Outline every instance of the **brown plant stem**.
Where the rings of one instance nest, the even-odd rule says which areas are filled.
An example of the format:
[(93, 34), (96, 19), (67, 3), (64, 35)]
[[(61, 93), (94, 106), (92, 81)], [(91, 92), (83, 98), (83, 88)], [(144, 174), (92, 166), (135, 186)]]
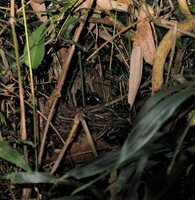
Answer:
[(68, 147), (71, 142), (71, 140), (73, 137), (80, 122), (81, 116), (82, 116), (81, 113), (80, 113), (76, 114), (76, 115), (73, 121), (73, 125), (71, 130), (63, 147), (59, 155), (58, 156), (57, 160), (55, 162), (54, 166), (53, 166), (51, 171), (50, 174), (52, 174), (56, 171), (59, 166), (62, 159), (65, 154)]
[[(160, 43), (157, 49), (156, 54), (154, 60), (153, 70), (152, 75), (152, 94), (159, 90), (162, 85), (164, 81), (163, 74), (165, 61), (167, 57), (172, 46), (173, 38), (174, 34), (174, 30), (169, 30)], [(195, 30), (195, 17), (191, 17), (186, 20), (182, 21), (183, 22), (178, 23), (177, 28), (181, 30), (179, 33), (177, 30), (176, 37), (177, 38), (178, 38), (185, 34), (183, 33), (186, 32), (193, 32), (191, 31)]]
[[(26, 140), (27, 139), (26, 128), (26, 120), (25, 113), (24, 96), (24, 91), (23, 86), (21, 73), (21, 69), (19, 60), (18, 43), (15, 28), (15, 18), (14, 20), (15, 14), (14, 10), (15, 0), (11, 0), (11, 6), (10, 21), (9, 21), (11, 25), (13, 38), (14, 44), (15, 54), (16, 58), (16, 62), (18, 73), (18, 79), (19, 89), (20, 103), (21, 121), (21, 138), (22, 140)], [(28, 149), (24, 148), (24, 156), (26, 161), (28, 161), (27, 150)]]
[[(26, 139), (27, 141), (26, 124), (25, 110), (24, 97), (24, 92), (22, 80), (20, 63), (19, 58), (18, 43), (15, 28), (15, 0), (11, 0), (11, 5), (10, 3), (11, 10), (10, 15), (10, 19), (9, 21), (11, 25), (12, 32), (14, 44), (15, 54), (16, 58), (16, 62), (18, 74), (19, 91), (20, 103), (21, 121), (21, 129), (20, 127), (21, 140), (25, 141)], [(31, 190), (30, 190), (27, 188), (23, 188), (22, 199), (28, 199), (29, 195), (30, 197)], [(24, 147), (24, 158), (28, 163), (28, 154), (26, 144)]]
[[(67, 59), (63, 65), (61, 76), (58, 83), (55, 88), (48, 101), (46, 105), (47, 109), (46, 111), (47, 113), (50, 109), (49, 116), (48, 121), (47, 121), (44, 132), (41, 142), (40, 151), (38, 157), (38, 161), (39, 165), (41, 165), (44, 148), (46, 142), (47, 132), (48, 134), (49, 125), (52, 119), (54, 112), (53, 112), (58, 100), (58, 99), (61, 95), (61, 91), (64, 84), (69, 67), (73, 56), (75, 51), (75, 45), (73, 44), (69, 50)], [(78, 42), (80, 35), (84, 27), (86, 19), (84, 21), (80, 23), (79, 27), (77, 28), (73, 37), (73, 41), (76, 43)], [(88, 8), (91, 8), (93, 1), (91, 2), (89, 2)], [(51, 106), (53, 108), (50, 110)]]

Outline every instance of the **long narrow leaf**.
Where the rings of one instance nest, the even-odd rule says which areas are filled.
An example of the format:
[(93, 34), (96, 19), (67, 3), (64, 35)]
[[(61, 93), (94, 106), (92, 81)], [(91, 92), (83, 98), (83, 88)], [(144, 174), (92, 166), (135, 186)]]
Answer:
[(2, 178), (7, 179), (19, 184), (27, 184), (44, 183), (53, 183), (57, 182), (58, 179), (55, 177), (51, 175), (48, 175), (44, 173), (36, 172), (23, 172), (19, 173), (12, 173), (8, 174)]
[(116, 152), (110, 152), (106, 153), (101, 157), (100, 157), (86, 165), (84, 165), (78, 168), (76, 168), (72, 170), (66, 174), (66, 177), (71, 176), (72, 176), (78, 179), (84, 178), (98, 174), (99, 174), (105, 171), (109, 170), (109, 171), (113, 169), (116, 164), (117, 158), (118, 160), (119, 151), (114, 151)]
[[(187, 83), (181, 92), (174, 93), (166, 98), (160, 102), (150, 111), (142, 118), (140, 118), (141, 120), (137, 122), (126, 140), (121, 150), (120, 157), (119, 155), (118, 167), (126, 162), (138, 151), (152, 139), (156, 133), (167, 119), (171, 116), (181, 103), (182, 103), (187, 99), (192, 96), (195, 95), (195, 82), (194, 84), (189, 86)], [(177, 87), (176, 90), (177, 92)]]
[(159, 92), (154, 96), (153, 97), (148, 99), (148, 100), (144, 105), (140, 112), (138, 118), (137, 116), (136, 121), (138, 121), (143, 117), (145, 117), (145, 115), (161, 101), (165, 98), (171, 95), (172, 94), (180, 91), (184, 88), (189, 87), (194, 85), (194, 82), (188, 82), (188, 83), (177, 85), (179, 86), (169, 88), (165, 87), (160, 90), (160, 92)]
[(7, 142), (1, 141), (0, 142), (0, 156), (1, 158), (10, 162), (21, 168), (26, 171), (31, 171), (30, 167), (29, 166), (23, 158), (21, 154), (15, 149), (8, 144)]
[(112, 171), (114, 167), (115, 169), (120, 167), (126, 163), (131, 162), (139, 155), (141, 155), (141, 151), (143, 147), (151, 141), (156, 135), (156, 134), (165, 121), (171, 116), (178, 107), (180, 105), (187, 99), (195, 94), (195, 82), (188, 82), (190, 83), (183, 84), (166, 91), (164, 90), (160, 92), (156, 95), (150, 98), (140, 113), (146, 115), (142, 116), (138, 116), (139, 120), (137, 120), (133, 128), (121, 149), (115, 152), (109, 152), (99, 158), (88, 164), (72, 170), (65, 175), (65, 177), (72, 176), (78, 179), (84, 178), (102, 173), (106, 171)]

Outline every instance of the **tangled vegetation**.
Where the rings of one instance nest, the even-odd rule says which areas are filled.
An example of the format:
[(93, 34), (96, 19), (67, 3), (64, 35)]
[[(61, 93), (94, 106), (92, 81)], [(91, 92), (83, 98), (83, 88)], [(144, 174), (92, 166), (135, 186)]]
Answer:
[(165, 1), (153, 0), (45, 0), (17, 1), (11, 0), (0, 2), (0, 138), (0, 199), (59, 199), (69, 200), (74, 199), (121, 200), (126, 199), (133, 200), (182, 199), (195, 199), (195, 169), (194, 165), (195, 151), (194, 138), (195, 115), (195, 73), (194, 64), (195, 42), (194, 38), (195, 24), (195, 0), (171, 0)]

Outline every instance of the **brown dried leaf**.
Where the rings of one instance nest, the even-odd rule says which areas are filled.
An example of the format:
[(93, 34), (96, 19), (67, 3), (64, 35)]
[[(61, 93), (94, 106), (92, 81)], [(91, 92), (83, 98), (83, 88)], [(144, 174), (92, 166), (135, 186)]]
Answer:
[(88, 5), (91, 5), (93, 2), (93, 0), (78, 0), (78, 1), (75, 5), (76, 11), (80, 10), (81, 9), (87, 9), (91, 6)]
[(145, 21), (141, 22), (139, 22), (137, 26), (137, 32), (134, 39), (135, 44), (141, 47), (141, 49), (143, 56), (145, 60), (145, 61), (151, 65), (153, 65), (154, 58), (155, 54), (155, 47), (154, 40), (151, 28), (149, 22)]
[(106, 10), (114, 10), (123, 11), (127, 11), (128, 9), (129, 4), (128, 0), (116, 0), (118, 1), (112, 0), (108, 1), (102, 0), (97, 0), (97, 4), (101, 9)]
[(43, 15), (43, 13), (46, 13), (46, 8), (45, 3), (42, 3), (42, 4), (31, 1), (30, 4), (33, 10), (37, 16), (39, 20), (43, 22), (47, 21), (47, 19), (48, 19), (46, 15)]
[[(70, 150), (70, 154), (74, 163), (80, 163), (84, 161), (93, 159), (94, 157), (91, 147), (85, 134), (84, 133), (80, 139), (79, 138), (79, 143), (74, 142)], [(103, 151), (111, 149), (111, 146), (106, 142), (98, 139), (96, 134), (93, 134), (93, 138), (98, 151)]]
[(147, 15), (146, 10), (143, 5), (140, 11), (138, 19), (139, 23), (137, 25), (137, 32), (134, 38), (134, 41), (136, 45), (141, 47), (141, 50), (144, 58), (146, 62), (152, 65), (153, 65), (153, 62), (155, 54), (155, 45), (153, 36), (152, 32), (151, 27), (147, 19)]
[[(102, 0), (97, 0), (96, 3), (99, 8), (103, 10), (114, 10), (123, 11), (127, 12), (128, 11), (129, 1), (130, 0), (106, 0), (108, 1)], [(89, 0), (83, 1), (84, 0), (79, 0), (77, 4), (78, 5), (79, 5), (77, 9), (77, 10), (80, 9), (87, 8), (88, 2), (93, 0)]]
[(131, 63), (130, 67), (129, 84), (128, 101), (128, 103), (130, 104), (131, 108), (133, 104), (139, 88), (141, 82), (142, 74), (143, 62), (143, 58), (142, 51), (140, 46), (137, 46), (134, 42), (133, 47), (131, 54)]

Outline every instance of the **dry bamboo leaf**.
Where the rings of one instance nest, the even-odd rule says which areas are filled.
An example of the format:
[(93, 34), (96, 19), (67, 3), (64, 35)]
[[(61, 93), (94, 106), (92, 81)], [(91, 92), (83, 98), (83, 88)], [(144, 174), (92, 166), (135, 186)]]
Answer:
[(155, 47), (154, 40), (151, 28), (149, 22), (145, 21), (138, 23), (137, 28), (137, 32), (134, 38), (134, 40), (135, 44), (141, 47), (141, 50), (144, 58), (146, 62), (150, 64), (151, 65), (153, 65), (153, 62), (155, 54)]
[(80, 0), (75, 4), (76, 12), (78, 10), (87, 8), (89, 2), (92, 2), (92, 0)]
[(140, 11), (139, 14), (138, 19), (139, 23), (137, 25), (137, 32), (134, 38), (134, 40), (135, 44), (141, 47), (141, 50), (144, 58), (146, 62), (152, 65), (153, 65), (153, 62), (155, 54), (155, 45), (153, 36), (150, 24), (147, 19), (147, 15), (146, 11), (145, 6), (142, 6)]
[(45, 13), (46, 13), (46, 7), (44, 3), (42, 3), (42, 4), (31, 1), (30, 4), (33, 10), (37, 16), (38, 19), (43, 22), (47, 21), (47, 16), (42, 14)]
[[(103, 0), (97, 0), (96, 3), (99, 8), (103, 10), (114, 10), (126, 12), (128, 11), (129, 1), (130, 0), (105, 0), (107, 1)], [(93, 0), (89, 0), (83, 1), (84, 0), (79, 0), (77, 4), (76, 3), (77, 7), (78, 5), (77, 10), (87, 8), (88, 2)]]
[(137, 25), (137, 31), (134, 38), (133, 51), (132, 49), (131, 58), (130, 72), (129, 81), (129, 86), (128, 103), (130, 104), (131, 108), (133, 104), (139, 88), (141, 82), (143, 65), (143, 58), (144, 58), (146, 62), (152, 65), (153, 63), (154, 58), (155, 54), (155, 46), (152, 31), (149, 23), (147, 20), (147, 10), (145, 6), (142, 6), (140, 11), (139, 14), (138, 19), (139, 23)]
[(140, 46), (137, 46), (134, 42), (131, 56), (130, 74), (129, 77), (129, 85), (128, 100), (129, 105), (130, 103), (131, 108), (133, 104), (139, 88), (141, 82), (142, 74), (143, 62), (143, 58), (142, 51)]
[(114, 10), (123, 11), (127, 11), (128, 9), (129, 4), (128, 0), (116, 0), (118, 1), (112, 0), (108, 1), (102, 0), (97, 0), (97, 4), (101, 9), (106, 10)]

